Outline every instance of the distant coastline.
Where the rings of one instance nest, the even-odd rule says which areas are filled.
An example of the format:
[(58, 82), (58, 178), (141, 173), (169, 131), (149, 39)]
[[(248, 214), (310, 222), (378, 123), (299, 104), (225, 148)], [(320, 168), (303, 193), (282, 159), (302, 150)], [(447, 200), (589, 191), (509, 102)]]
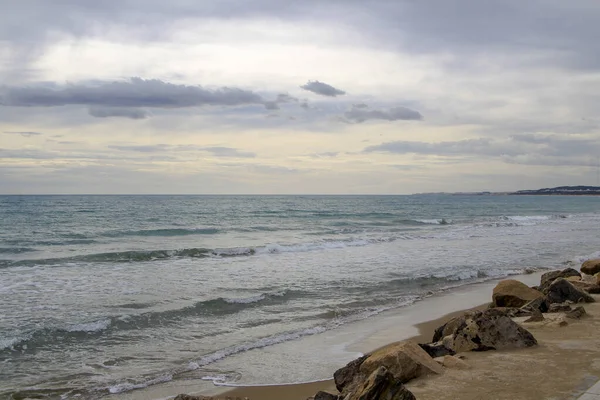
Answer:
[(600, 195), (600, 187), (596, 186), (563, 186), (552, 188), (546, 188), (535, 190), (522, 190), (509, 194), (516, 195)]
[(421, 195), (442, 195), (467, 196), (479, 195), (477, 196), (496, 195), (600, 195), (600, 186), (588, 186), (581, 185), (577, 186), (563, 186), (551, 188), (521, 190), (514, 192), (492, 192), (488, 191), (474, 192), (457, 192), (451, 193), (447, 192), (427, 193), (418, 193)]

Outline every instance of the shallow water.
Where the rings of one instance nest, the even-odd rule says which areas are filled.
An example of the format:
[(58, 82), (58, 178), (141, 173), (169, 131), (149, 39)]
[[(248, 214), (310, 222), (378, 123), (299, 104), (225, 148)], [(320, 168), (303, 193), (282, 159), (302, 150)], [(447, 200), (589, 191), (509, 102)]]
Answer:
[[(332, 332), (421, 299), (424, 295), (477, 282), (524, 272), (527, 268), (545, 268), (583, 259), (598, 254), (597, 227), (600, 220), (600, 203), (597, 197), (475, 196), (439, 196), (0, 196), (0, 396), (33, 394), (53, 398), (100, 398), (111, 393), (123, 393), (165, 381), (205, 378), (221, 383), (287, 382), (294, 360), (283, 360), (262, 366), (263, 355), (275, 361), (280, 345)], [(241, 354), (251, 355), (252, 363), (235, 364)], [(303, 380), (324, 378), (307, 372)]]

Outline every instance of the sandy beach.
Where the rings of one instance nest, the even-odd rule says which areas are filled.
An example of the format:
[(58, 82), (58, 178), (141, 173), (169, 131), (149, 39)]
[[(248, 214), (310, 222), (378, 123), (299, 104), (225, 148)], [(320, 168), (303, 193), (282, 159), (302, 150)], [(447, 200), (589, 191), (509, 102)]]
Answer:
[[(408, 382), (406, 386), (419, 400), (450, 399), (541, 399), (575, 399), (595, 383), (600, 375), (600, 337), (596, 334), (600, 328), (600, 303), (591, 303), (584, 306), (587, 313), (582, 319), (568, 319), (566, 325), (558, 323), (565, 320), (562, 314), (546, 314), (546, 320), (539, 322), (524, 322), (528, 317), (519, 317), (514, 320), (531, 332), (538, 341), (538, 345), (531, 348), (505, 351), (470, 352), (462, 354), (469, 369), (444, 368), (444, 374), (421, 377)], [(247, 397), (252, 400), (303, 400), (320, 390), (336, 392), (333, 380), (295, 385), (280, 385), (236, 388), (220, 395), (223, 397)], [(435, 329), (452, 318), (468, 310), (464, 309), (449, 313), (439, 318), (415, 324), (418, 334), (407, 340), (419, 343), (430, 342)], [(481, 309), (487, 308), (487, 303), (474, 308)], [(600, 301), (600, 296), (596, 295), (595, 299)]]

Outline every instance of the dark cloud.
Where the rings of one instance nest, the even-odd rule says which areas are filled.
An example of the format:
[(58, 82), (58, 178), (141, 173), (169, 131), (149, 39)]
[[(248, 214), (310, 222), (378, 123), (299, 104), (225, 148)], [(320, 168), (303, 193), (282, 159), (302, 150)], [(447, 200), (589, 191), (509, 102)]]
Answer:
[(29, 137), (42, 135), (43, 134), (39, 132), (23, 131), (6, 131), (3, 133), (7, 134), (11, 134), (20, 135), (25, 137)]
[(385, 120), (389, 121), (406, 120), (422, 120), (423, 116), (418, 112), (405, 107), (395, 107), (385, 111), (381, 110), (374, 110), (370, 109), (365, 105), (359, 105), (359, 107), (354, 106), (348, 111), (344, 113), (345, 120), (355, 123), (361, 123), (368, 120)]
[(114, 107), (103, 107), (93, 106), (95, 107), (90, 107), (89, 112), (90, 115), (98, 118), (121, 117), (133, 119), (144, 119), (150, 116), (149, 112), (143, 109), (135, 108), (130, 108), (122, 107), (124, 108)]
[(275, 101), (268, 101), (264, 103), (265, 108), (268, 110), (279, 110), (280, 108), (277, 102)]
[[(166, 109), (205, 106), (235, 106), (257, 104), (263, 105), (266, 101), (257, 94), (247, 90), (225, 87), (214, 90), (206, 89), (200, 86), (174, 84), (155, 79), (144, 79), (135, 77), (124, 81), (85, 83), (79, 83), (63, 85), (56, 85), (42, 84), (0, 88), (0, 105), (18, 107), (49, 107), (71, 105), (84, 105), (98, 107), (107, 107), (115, 112), (115, 107), (134, 108), (142, 107), (151, 108), (162, 108)], [(111, 112), (103, 112), (99, 109), (100, 114), (108, 114)], [(124, 111), (125, 116), (132, 115)]]
[(309, 81), (307, 84), (300, 86), (300, 88), (323, 96), (334, 97), (346, 94), (346, 92), (336, 88), (328, 84), (318, 81)]

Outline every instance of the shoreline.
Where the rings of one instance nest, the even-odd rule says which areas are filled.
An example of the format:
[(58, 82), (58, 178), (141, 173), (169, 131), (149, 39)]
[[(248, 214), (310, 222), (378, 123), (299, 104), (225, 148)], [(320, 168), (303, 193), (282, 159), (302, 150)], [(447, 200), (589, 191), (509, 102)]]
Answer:
[[(485, 307), (491, 300), (491, 290), (502, 279), (516, 279), (531, 285), (537, 284), (544, 270), (528, 274), (505, 277), (449, 289), (443, 292), (423, 299), (413, 304), (388, 311), (373, 317), (340, 327), (336, 333), (336, 345), (342, 344), (346, 353), (356, 355), (330, 369), (327, 376), (332, 377), (334, 371), (360, 355), (372, 352), (393, 343), (406, 340), (415, 340), (424, 343), (430, 341), (434, 330), (449, 319), (471, 309)], [(132, 400), (158, 400), (171, 399), (178, 394), (183, 393), (192, 395), (224, 397), (248, 397), (252, 400), (303, 400), (321, 390), (336, 390), (332, 378), (329, 379), (297, 383), (282, 383), (230, 386), (213, 386), (207, 390), (205, 381), (200, 386), (192, 381), (174, 381), (119, 395), (113, 398)], [(310, 343), (318, 339), (318, 335), (298, 340)]]
[[(236, 398), (238, 397), (242, 398), (247, 397), (251, 400), (305, 400), (309, 397), (313, 396), (319, 391), (324, 391), (335, 392), (336, 390), (333, 379), (329, 379), (324, 381), (283, 385), (279, 384), (273, 385), (247, 386), (236, 387), (219, 394), (221, 396)], [(413, 326), (418, 330), (418, 334), (409, 338), (400, 340), (399, 341), (409, 340), (419, 343), (425, 343), (430, 341), (436, 328), (451, 319), (468, 311), (486, 309), (487, 303), (475, 307), (454, 311), (443, 316), (432, 320), (421, 322)], [(371, 350), (374, 351), (392, 345), (397, 342), (392, 342)]]

